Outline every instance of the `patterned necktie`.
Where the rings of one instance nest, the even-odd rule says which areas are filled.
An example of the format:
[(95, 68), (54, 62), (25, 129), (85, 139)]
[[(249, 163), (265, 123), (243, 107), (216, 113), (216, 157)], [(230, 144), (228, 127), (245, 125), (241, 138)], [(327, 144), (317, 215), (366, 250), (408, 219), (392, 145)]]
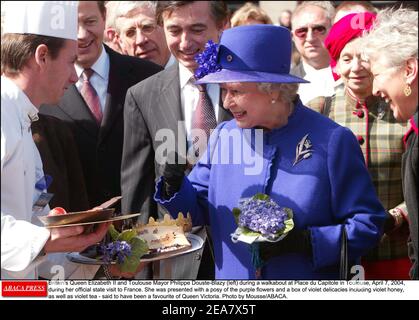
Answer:
[(86, 103), (96, 120), (99, 126), (101, 124), (103, 115), (100, 105), (100, 101), (96, 91), (89, 81), (94, 72), (92, 69), (85, 69), (82, 74), (83, 80), (83, 84), (80, 92)]
[[(192, 129), (200, 129), (204, 131), (208, 142), (210, 134), (210, 130), (216, 127), (217, 123), (213, 106), (209, 96), (206, 90), (206, 85), (196, 85), (199, 90), (199, 97), (196, 109), (193, 116), (192, 123)], [(196, 152), (195, 153), (198, 158), (205, 150), (207, 145), (206, 145), (205, 141), (201, 141), (196, 135), (193, 139), (193, 144), (195, 148)], [(198, 150), (200, 151), (198, 154)]]

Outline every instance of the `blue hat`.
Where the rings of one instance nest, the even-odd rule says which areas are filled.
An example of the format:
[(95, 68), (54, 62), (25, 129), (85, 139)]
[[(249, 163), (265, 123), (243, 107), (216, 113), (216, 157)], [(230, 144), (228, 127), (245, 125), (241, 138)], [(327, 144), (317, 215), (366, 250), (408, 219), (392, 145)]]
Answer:
[[(224, 31), (221, 37), (217, 57), (217, 66), (214, 68), (208, 68), (208, 64), (202, 59), (211, 60), (207, 53), (204, 51), (196, 61), (201, 62), (197, 71), (201, 71), (196, 73), (198, 79), (197, 84), (212, 83), (241, 82), (295, 83), (307, 83), (308, 81), (289, 74), (291, 61), (291, 37), (290, 32), (287, 28), (270, 25), (248, 25), (231, 28)], [(201, 79), (199, 72), (202, 76), (202, 69), (204, 75)]]

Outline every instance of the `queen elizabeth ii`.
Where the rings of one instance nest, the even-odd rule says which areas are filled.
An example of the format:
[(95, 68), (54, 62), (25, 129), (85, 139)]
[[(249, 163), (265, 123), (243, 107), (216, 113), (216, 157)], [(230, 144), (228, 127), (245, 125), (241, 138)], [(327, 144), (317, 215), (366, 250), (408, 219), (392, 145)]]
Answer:
[[(184, 168), (178, 164), (167, 164), (163, 175), (156, 185), (155, 200), (175, 217), (179, 211), (191, 213), (194, 225), (210, 224), (214, 248), (216, 279), (253, 279), (257, 277), (264, 279), (337, 279), (339, 274), (342, 232), (346, 230), (349, 261), (356, 262), (359, 257), (375, 246), (380, 237), (385, 214), (384, 210), (376, 196), (357, 141), (353, 134), (348, 130), (302, 105), (297, 94), (298, 84), (306, 81), (289, 74), (291, 57), (291, 36), (286, 28), (267, 25), (253, 25), (233, 28), (225, 31), (221, 38), (217, 54), (217, 68), (212, 68), (199, 80), (199, 84), (220, 83), (224, 107), (231, 111), (235, 119), (220, 124), (212, 134), (206, 152), (186, 178), (181, 173)], [(260, 256), (264, 262), (258, 274), (248, 244), (241, 242), (232, 242), (231, 235), (238, 228), (232, 212), (241, 199), (251, 197), (258, 193), (266, 194), (280, 206), (292, 208), (295, 228), (283, 240), (273, 244), (268, 243), (260, 247)], [(258, 156), (261, 168), (257, 174), (246, 172), (245, 146)], [(222, 132), (234, 133), (242, 137), (241, 144), (225, 143)], [(219, 155), (229, 154), (230, 163), (219, 161)]]

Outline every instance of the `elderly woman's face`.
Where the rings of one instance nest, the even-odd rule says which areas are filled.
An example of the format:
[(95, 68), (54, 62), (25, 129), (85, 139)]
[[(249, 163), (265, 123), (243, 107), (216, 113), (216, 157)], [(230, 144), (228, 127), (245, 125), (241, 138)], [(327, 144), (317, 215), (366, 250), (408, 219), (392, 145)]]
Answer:
[(363, 98), (364, 97), (371, 95), (372, 89), (372, 82), (371, 75), (369, 71), (369, 63), (361, 58), (361, 55), (359, 51), (359, 39), (354, 39), (356, 40), (350, 42), (345, 46), (340, 55), (337, 66), (338, 71), (346, 85), (354, 94)]
[(225, 83), (220, 85), (224, 108), (225, 108), (231, 111), (237, 123), (238, 127), (243, 128), (248, 128), (259, 127), (268, 129), (272, 129), (280, 126), (286, 124), (286, 119), (288, 118), (289, 110), (283, 106), (279, 106), (278, 103), (272, 103), (272, 101), (279, 93), (271, 93), (263, 92), (259, 90), (256, 83)]
[(411, 115), (407, 108), (409, 104), (402, 90), (406, 87), (406, 82), (404, 78), (404, 68), (396, 67), (389, 67), (384, 58), (377, 58), (379, 59), (372, 60), (370, 69), (373, 76), (373, 95), (382, 97), (385, 101), (389, 103), (395, 118), (400, 121), (407, 121)]

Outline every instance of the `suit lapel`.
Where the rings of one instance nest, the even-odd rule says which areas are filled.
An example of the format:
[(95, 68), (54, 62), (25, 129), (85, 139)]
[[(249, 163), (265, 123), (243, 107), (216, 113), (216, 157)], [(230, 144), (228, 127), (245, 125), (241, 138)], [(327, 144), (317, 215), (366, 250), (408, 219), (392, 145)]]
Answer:
[[(186, 131), (183, 125), (180, 130), (182, 131), (178, 132), (178, 121), (185, 121), (184, 112), (181, 105), (180, 92), (179, 69), (177, 63), (162, 74), (162, 93), (159, 97), (158, 105), (160, 106), (161, 115), (160, 116), (165, 119), (164, 123), (165, 127), (170, 129), (186, 138)], [(162, 125), (156, 124), (160, 127)]]
[(58, 107), (72, 119), (74, 120), (74, 123), (83, 128), (87, 132), (94, 137), (97, 137), (99, 129), (93, 116), (81, 95), (80, 94), (75, 85), (71, 85), (68, 89), (61, 101)]
[(100, 127), (98, 143), (99, 144), (103, 141), (110, 132), (113, 124), (123, 110), (123, 103), (126, 87), (127, 78), (131, 77), (131, 67), (128, 71), (126, 67), (121, 67), (122, 62), (116, 54), (115, 54), (105, 46), (105, 49), (109, 56), (110, 65), (109, 76), (105, 109), (102, 122)]

